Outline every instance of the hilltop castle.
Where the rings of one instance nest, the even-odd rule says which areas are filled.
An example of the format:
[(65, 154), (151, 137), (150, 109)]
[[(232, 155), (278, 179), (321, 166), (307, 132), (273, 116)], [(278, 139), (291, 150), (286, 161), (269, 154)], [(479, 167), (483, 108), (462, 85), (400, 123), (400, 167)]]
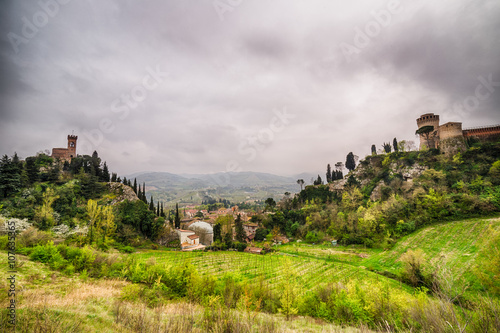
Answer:
[(76, 157), (76, 147), (77, 139), (78, 137), (74, 135), (68, 135), (67, 140), (68, 138), (68, 143), (67, 148), (53, 148), (51, 157), (60, 159), (61, 160), (70, 162), (73, 157)]
[(435, 115), (434, 113), (428, 113), (421, 116), (416, 120), (417, 122), (418, 129), (425, 126), (433, 126), (434, 130), (429, 135), (428, 140), (424, 134), (420, 134), (420, 144), (419, 148), (422, 149), (425, 147), (432, 148), (440, 148), (443, 153), (452, 153), (465, 148), (465, 142), (467, 139), (474, 138), (482, 141), (486, 141), (500, 137), (500, 125), (488, 126), (465, 129), (462, 129), (462, 122), (448, 122), (442, 125), (439, 124), (439, 115)]

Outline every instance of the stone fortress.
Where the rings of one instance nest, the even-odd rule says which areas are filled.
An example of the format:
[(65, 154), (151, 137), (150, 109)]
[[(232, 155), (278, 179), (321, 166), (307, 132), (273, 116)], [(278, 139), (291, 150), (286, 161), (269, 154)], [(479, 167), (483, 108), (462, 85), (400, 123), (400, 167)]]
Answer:
[(428, 141), (425, 135), (420, 134), (420, 144), (419, 149), (421, 150), (425, 148), (440, 148), (443, 153), (453, 153), (465, 149), (465, 141), (472, 138), (482, 141), (488, 141), (500, 137), (500, 125), (478, 127), (466, 129), (462, 129), (462, 122), (448, 122), (442, 125), (439, 124), (440, 121), (439, 116), (432, 113), (428, 113), (423, 115), (422, 115), (416, 120), (417, 122), (418, 129), (425, 126), (433, 126), (434, 130), (429, 135)]
[(70, 162), (72, 158), (77, 156), (76, 153), (76, 147), (78, 136), (72, 135), (68, 135), (67, 140), (68, 140), (67, 147), (68, 148), (53, 148), (51, 157), (58, 159), (62, 161), (66, 161)]

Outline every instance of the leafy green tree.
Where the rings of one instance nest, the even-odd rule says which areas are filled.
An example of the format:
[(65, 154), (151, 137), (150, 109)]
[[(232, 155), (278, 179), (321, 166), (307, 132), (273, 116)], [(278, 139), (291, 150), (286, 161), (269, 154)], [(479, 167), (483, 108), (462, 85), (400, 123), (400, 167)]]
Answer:
[(323, 182), (320, 176), (318, 175), (317, 179), (313, 182), (313, 185), (322, 185), (323, 183)]
[(433, 148), (435, 147), (431, 147), (430, 139), (430, 135), (434, 130), (434, 126), (430, 125), (426, 125), (428, 126), (424, 126), (416, 130), (415, 134), (422, 135), (426, 140), (428, 149), (429, 148)]
[(50, 170), (48, 176), (48, 181), (53, 182), (55, 182), (59, 180), (60, 172), (59, 165), (56, 163), (54, 163), (54, 164)]
[(274, 199), (272, 198), (267, 198), (265, 201), (266, 206), (265, 210), (273, 211), (276, 206), (276, 203)]
[[(123, 225), (129, 225), (131, 226), (146, 237), (154, 240), (162, 230), (163, 221), (155, 219), (155, 215), (154, 212), (150, 211), (147, 204), (142, 201), (130, 201), (126, 200), (118, 206), (117, 212), (118, 210), (117, 217), (118, 223), (119, 237), (124, 237), (123, 234), (125, 229)], [(122, 241), (126, 241), (126, 239), (122, 239)]]
[(269, 230), (265, 228), (257, 228), (255, 235), (254, 240), (258, 241), (262, 241), (266, 239), (266, 237), (269, 233)]
[(111, 178), (111, 182), (117, 182), (117, 175), (116, 173), (112, 173)]
[(376, 147), (374, 143), (371, 147), (371, 154), (373, 155), (377, 155), (376, 148)]
[(397, 139), (395, 137), (393, 140), (393, 146), (394, 152), (399, 152), (399, 148)]
[(385, 152), (387, 153), (391, 153), (391, 151), (392, 147), (391, 147), (390, 143), (384, 143), (382, 146)]
[(57, 200), (59, 197), (52, 188), (48, 187), (45, 191), (42, 196), (42, 205), (38, 206), (35, 211), (34, 219), (37, 225), (41, 230), (45, 230), (55, 225), (56, 223), (54, 216), (54, 211), (52, 206), (55, 200)]
[(351, 152), (347, 155), (346, 160), (345, 166), (349, 171), (353, 171), (355, 169), (356, 165), (355, 159), (354, 158), (354, 154)]
[(82, 195), (85, 199), (93, 199), (99, 197), (101, 193), (106, 189), (102, 184), (97, 182), (97, 177), (89, 173), (85, 173), (83, 168), (81, 168), (81, 172), (75, 177), (79, 180), (80, 186), (80, 191)]

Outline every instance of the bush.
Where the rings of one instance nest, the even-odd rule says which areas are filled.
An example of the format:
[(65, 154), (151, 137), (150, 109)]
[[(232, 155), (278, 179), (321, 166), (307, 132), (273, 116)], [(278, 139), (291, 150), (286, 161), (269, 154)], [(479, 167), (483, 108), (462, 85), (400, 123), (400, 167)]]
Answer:
[(124, 253), (128, 253), (129, 254), (135, 252), (135, 248), (130, 246), (121, 246), (117, 248), (120, 252)]
[(43, 246), (40, 245), (36, 246), (30, 254), (30, 259), (36, 261), (49, 264), (51, 268), (58, 269), (64, 267), (67, 263), (59, 252), (56, 246), (55, 247), (51, 240), (47, 245)]
[(305, 238), (306, 242), (311, 243), (317, 243), (318, 241), (318, 236), (316, 232), (314, 231), (309, 231), (306, 236)]
[(16, 239), (17, 246), (20, 248), (29, 247), (33, 247), (39, 245), (45, 245), (54, 239), (50, 233), (43, 231), (41, 231), (34, 227), (30, 227), (22, 232)]
[(247, 245), (246, 243), (239, 242), (235, 242), (234, 244), (233, 242), (233, 247), (237, 249), (237, 251), (242, 252), (246, 249)]

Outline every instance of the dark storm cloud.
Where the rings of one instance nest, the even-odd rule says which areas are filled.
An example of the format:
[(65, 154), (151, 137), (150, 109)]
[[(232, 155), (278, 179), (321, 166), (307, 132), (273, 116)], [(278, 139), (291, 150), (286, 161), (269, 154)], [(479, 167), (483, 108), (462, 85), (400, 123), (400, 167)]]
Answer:
[[(414, 140), (415, 120), (422, 112), (437, 112), (443, 121), (462, 121), (465, 127), (499, 122), (500, 87), (495, 85), (500, 80), (499, 57), (500, 6), (497, 1), (418, 1), (412, 2), (360, 0), (354, 3), (314, 0), (306, 2), (278, 0), (267, 2), (246, 1), (223, 13), (217, 11), (213, 1), (188, 2), (184, 1), (73, 1), (49, 0), (22, 2), (9, 0), (0, 10), (0, 40), (1, 152), (29, 156), (42, 149), (65, 146), (65, 136), (73, 130), (79, 136), (78, 153), (90, 154), (95, 149), (114, 171), (129, 173), (145, 170), (179, 172), (227, 171), (228, 165), (237, 165), (240, 169), (291, 174), (306, 171), (320, 171), (326, 164), (344, 160), (349, 150), (363, 157), (374, 143), (378, 146), (394, 138)], [(463, 108), (463, 101), (469, 96), (474, 96), (479, 76), (487, 79), (492, 74), (494, 91), (472, 108)], [(356, 45), (357, 34), (379, 23), (379, 29), (356, 54), (347, 57), (341, 45)], [(53, 11), (31, 36), (22, 35), (48, 11)], [(389, 15), (390, 24), (383, 25), (384, 14), (396, 6), (398, 11)], [(13, 41), (12, 32), (24, 40)]]

